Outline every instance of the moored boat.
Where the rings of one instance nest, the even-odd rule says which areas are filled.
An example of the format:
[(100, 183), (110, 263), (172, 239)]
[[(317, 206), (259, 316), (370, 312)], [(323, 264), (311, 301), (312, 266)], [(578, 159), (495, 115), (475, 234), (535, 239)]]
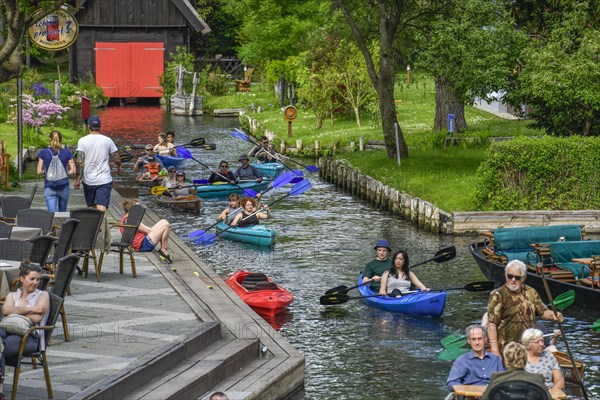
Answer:
[(279, 162), (263, 163), (257, 163), (255, 160), (251, 165), (255, 168), (259, 170), (263, 177), (275, 178), (282, 174), (286, 169), (285, 165)]
[(186, 158), (175, 156), (164, 155), (156, 154), (155, 157), (160, 160), (165, 168), (172, 166), (178, 167), (179, 166), (185, 162)]
[[(580, 306), (596, 310), (600, 310), (600, 289), (593, 288), (579, 285), (575, 282), (567, 282), (563, 280), (555, 279), (550, 276), (546, 276), (546, 280), (551, 293), (554, 297), (568, 290), (575, 290), (575, 295), (574, 304)], [(498, 258), (492, 258), (488, 251), (489, 247), (485, 242), (480, 242), (469, 245), (469, 249), (477, 264), (482, 272), (489, 280), (493, 281), (498, 285), (503, 285), (505, 282), (505, 263), (498, 261)], [(542, 277), (534, 270), (528, 269), (525, 283), (537, 290), (541, 297), (547, 299)]]
[(245, 227), (231, 227), (222, 221), (216, 225), (217, 234), (221, 237), (245, 243), (261, 246), (269, 246), (273, 244), (276, 234), (276, 230), (268, 228), (263, 225), (256, 225)]
[(203, 198), (207, 198), (226, 197), (233, 193), (244, 195), (244, 189), (250, 189), (258, 192), (266, 188), (272, 181), (268, 180), (264, 180), (261, 182), (242, 182), (236, 185), (224, 183), (222, 184), (211, 184), (198, 186), (196, 196)]
[[(372, 296), (364, 298), (367, 305), (388, 311), (397, 313), (408, 314), (418, 316), (428, 316), (436, 318), (441, 316), (444, 310), (446, 301), (447, 293), (444, 291), (420, 291), (406, 294), (399, 298), (383, 296), (374, 296), (376, 293), (371, 290), (369, 285), (358, 286), (361, 296)], [(358, 284), (362, 283), (362, 274), (358, 278)]]
[(199, 212), (202, 210), (202, 199), (194, 195), (187, 196), (181, 196), (176, 198), (165, 196), (156, 196), (157, 203), (164, 207), (171, 208), (175, 208), (188, 211)]
[[(580, 381), (577, 379), (577, 375), (574, 370), (572, 361), (568, 354), (564, 352), (560, 351), (551, 352), (556, 358), (563, 373), (565, 380), (567, 384), (578, 385)], [(578, 360), (575, 360), (575, 364), (579, 377), (584, 381), (584, 376), (586, 365)]]
[(260, 314), (267, 316), (273, 316), (282, 313), (294, 299), (293, 295), (287, 290), (274, 282), (263, 273), (254, 273), (244, 270), (239, 270), (226, 280), (226, 283), (239, 295), (242, 300)]

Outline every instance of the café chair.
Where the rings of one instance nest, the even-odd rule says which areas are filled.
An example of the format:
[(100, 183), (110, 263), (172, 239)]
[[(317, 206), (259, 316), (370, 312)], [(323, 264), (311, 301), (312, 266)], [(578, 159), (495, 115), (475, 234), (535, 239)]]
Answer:
[[(16, 396), (21, 369), (21, 364), (27, 364), (35, 366), (38, 362), (42, 365), (47, 388), (48, 398), (53, 398), (53, 394), (46, 352), (46, 347), (53, 331), (55, 327), (59, 312), (63, 304), (64, 299), (54, 294), (50, 293), (50, 304), (48, 317), (44, 326), (34, 326), (28, 330), (21, 340), (21, 344), (18, 355), (6, 359), (6, 365), (15, 367), (12, 387), (11, 400), (15, 400)], [(40, 336), (40, 331), (44, 333), (44, 340), (40, 340), (37, 349), (29, 353), (24, 351), (26, 340), (32, 334), (37, 331)]]
[(62, 223), (60, 229), (60, 233), (57, 240), (55, 241), (53, 257), (48, 258), (45, 265), (46, 269), (53, 272), (56, 267), (57, 261), (71, 253), (71, 250), (76, 229), (79, 224), (79, 220), (73, 218), (69, 218)]
[[(48, 287), (48, 292), (56, 295), (64, 299), (65, 298), (80, 258), (77, 254), (70, 254), (59, 259), (58, 262), (55, 274), (49, 281), (47, 285)], [(65, 340), (66, 342), (70, 342), (70, 337), (66, 313), (63, 303), (59, 311), (61, 318)]]
[(91, 208), (83, 208), (70, 211), (70, 217), (79, 220), (79, 223), (75, 230), (71, 252), (76, 253), (84, 257), (83, 266), (83, 272), (87, 279), (89, 262), (90, 258), (92, 259), (96, 273), (97, 280), (99, 281), (100, 273), (99, 264), (96, 258), (96, 243), (105, 212)]
[(551, 396), (546, 389), (533, 383), (520, 380), (513, 380), (502, 382), (493, 386), (488, 393), (488, 400), (552, 400)]
[(18, 261), (20, 262), (31, 257), (32, 252), (34, 244), (29, 241), (13, 239), (4, 239), (0, 241), (0, 262), (5, 260), (8, 261)]
[(0, 199), (0, 206), (2, 209), (2, 213), (3, 215), (0, 220), (10, 223), (16, 223), (17, 214), (19, 210), (28, 209), (31, 207), (31, 202), (29, 198), (18, 196), (2, 196)]
[(10, 238), (14, 225), (12, 224), (7, 223), (3, 221), (0, 221), (0, 239), (3, 239)]
[[(111, 242), (110, 248), (115, 247), (119, 250), (119, 273), (123, 275), (124, 263), (124, 253), (127, 252), (129, 254), (131, 263), (132, 275), (135, 279), (136, 275), (134, 254), (134, 250), (132, 246), (133, 240), (146, 211), (145, 205), (137, 204), (130, 208), (126, 222), (126, 224), (116, 223), (111, 223), (111, 227), (123, 228), (123, 232), (120, 240)], [(103, 250), (100, 257), (100, 267), (104, 256)]]
[(51, 212), (44, 209), (34, 208), (36, 209), (31, 208), (27, 209), (23, 209), (18, 211), (17, 216), (16, 223), (18, 227), (41, 228), (42, 232), (43, 235), (47, 234), (51, 232), (54, 216), (54, 212)]
[(32, 262), (38, 264), (43, 268), (46, 264), (49, 254), (53, 247), (57, 237), (46, 235), (33, 238), (29, 240), (33, 245), (33, 247), (29, 259)]

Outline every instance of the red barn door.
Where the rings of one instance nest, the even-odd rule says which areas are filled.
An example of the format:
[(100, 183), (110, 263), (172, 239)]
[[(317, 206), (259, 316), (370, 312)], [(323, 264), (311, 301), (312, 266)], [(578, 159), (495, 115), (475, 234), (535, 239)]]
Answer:
[(106, 96), (119, 98), (136, 97), (162, 97), (162, 89), (159, 83), (159, 76), (164, 72), (164, 44), (160, 42), (137, 42), (127, 43), (105, 42), (96, 42), (95, 50), (96, 58), (96, 82), (102, 89)]

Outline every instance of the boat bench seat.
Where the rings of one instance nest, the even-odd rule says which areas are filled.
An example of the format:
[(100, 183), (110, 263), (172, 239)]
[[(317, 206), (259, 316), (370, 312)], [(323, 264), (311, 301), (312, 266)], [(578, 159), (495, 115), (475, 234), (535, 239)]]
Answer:
[(554, 265), (566, 270), (571, 271), (576, 279), (587, 278), (590, 274), (590, 268), (580, 263), (572, 262), (572, 259), (579, 258), (589, 258), (595, 255), (600, 255), (600, 240), (584, 240), (582, 241), (539, 243), (534, 246), (538, 259), (542, 261), (544, 265)]
[(533, 263), (537, 256), (531, 246), (533, 243), (553, 242), (563, 238), (567, 241), (581, 241), (585, 233), (580, 225), (552, 225), (548, 226), (539, 226), (522, 228), (497, 228), (487, 235), (490, 239), (490, 244), (497, 255), (506, 257), (507, 261), (518, 260), (528, 263)]

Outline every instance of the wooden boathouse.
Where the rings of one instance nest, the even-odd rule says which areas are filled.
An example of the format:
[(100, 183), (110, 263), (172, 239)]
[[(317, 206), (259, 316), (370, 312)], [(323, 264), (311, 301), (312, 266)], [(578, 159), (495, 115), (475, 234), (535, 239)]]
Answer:
[(105, 95), (112, 98), (160, 98), (162, 95), (159, 77), (163, 72), (169, 53), (175, 53), (177, 45), (189, 48), (192, 32), (205, 34), (211, 31), (207, 24), (202, 20), (188, 0), (81, 0), (79, 10), (76, 15), (80, 31), (77, 39), (70, 52), (70, 81), (86, 81), (91, 75), (102, 89)]

